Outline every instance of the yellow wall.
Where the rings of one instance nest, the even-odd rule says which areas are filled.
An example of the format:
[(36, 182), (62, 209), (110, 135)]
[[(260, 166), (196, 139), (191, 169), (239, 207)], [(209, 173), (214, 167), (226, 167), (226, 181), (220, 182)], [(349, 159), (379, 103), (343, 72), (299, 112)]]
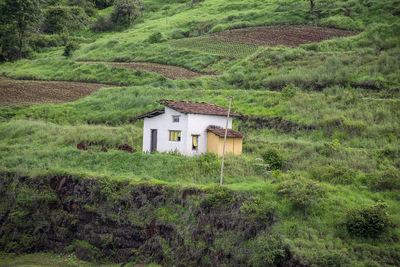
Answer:
[(208, 132), (207, 143), (207, 152), (211, 152), (217, 154), (219, 154), (219, 137), (214, 134), (210, 132)]
[[(222, 156), (223, 150), (224, 138), (216, 135), (208, 131), (207, 150), (209, 152), (211, 152), (220, 155), (218, 156)], [(227, 137), (226, 144), (225, 152), (228, 153), (232, 153), (236, 155), (240, 155), (242, 152), (242, 138), (239, 138)]]

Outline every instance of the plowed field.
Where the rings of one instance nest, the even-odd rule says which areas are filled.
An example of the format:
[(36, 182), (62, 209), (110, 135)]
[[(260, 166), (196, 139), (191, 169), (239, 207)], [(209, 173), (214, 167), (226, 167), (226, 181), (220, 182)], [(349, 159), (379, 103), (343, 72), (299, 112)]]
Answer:
[(307, 25), (280, 25), (278, 26), (273, 26), (253, 27), (230, 30), (209, 35), (208, 38), (212, 38), (225, 41), (257, 45), (272, 46), (284, 45), (294, 47), (304, 44), (322, 41), (338, 37), (345, 37), (358, 34), (358, 32), (322, 27), (318, 27)]
[(214, 74), (195, 72), (185, 68), (174, 66), (160, 64), (145, 62), (84, 62), (87, 63), (102, 63), (110, 66), (126, 68), (132, 70), (139, 70), (139, 69), (157, 73), (171, 79), (193, 79), (201, 76), (210, 75)]
[(109, 85), (91, 83), (71, 82), (42, 81), (26, 80), (16, 80), (0, 76), (0, 105), (28, 105), (50, 103), (58, 104), (59, 103), (70, 102), (86, 96), (96, 91), (102, 87), (106, 87)]

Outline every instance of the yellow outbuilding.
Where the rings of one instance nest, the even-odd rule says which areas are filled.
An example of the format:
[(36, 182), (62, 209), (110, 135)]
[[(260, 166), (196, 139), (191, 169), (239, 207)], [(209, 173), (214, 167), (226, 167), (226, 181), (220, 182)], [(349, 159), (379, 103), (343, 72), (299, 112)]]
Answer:
[[(208, 133), (207, 138), (207, 151), (214, 153), (222, 157), (223, 150), (225, 130), (226, 129), (210, 127), (207, 130)], [(228, 129), (226, 142), (225, 153), (232, 153), (235, 155), (240, 155), (242, 152), (242, 147), (243, 139), (246, 135), (238, 130)]]

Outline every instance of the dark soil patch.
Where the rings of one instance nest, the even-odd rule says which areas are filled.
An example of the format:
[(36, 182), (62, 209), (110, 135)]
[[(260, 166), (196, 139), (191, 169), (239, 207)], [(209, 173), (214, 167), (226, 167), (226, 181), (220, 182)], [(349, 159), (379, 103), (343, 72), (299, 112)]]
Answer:
[(118, 146), (118, 150), (127, 151), (125, 152), (132, 153), (136, 151), (136, 150), (132, 148), (132, 147), (127, 144), (122, 145)]
[(27, 80), (17, 80), (6, 77), (0, 77), (0, 105), (28, 105), (52, 103), (57, 104), (75, 101), (83, 97), (87, 96), (103, 87), (107, 87), (110, 85), (98, 84), (94, 83), (72, 82), (47, 81)]
[(77, 149), (82, 150), (88, 150), (88, 147), (83, 143), (85, 142), (81, 142), (77, 144)]
[(107, 62), (85, 61), (81, 62), (88, 63), (100, 63), (115, 67), (120, 67), (125, 68), (131, 70), (144, 70), (160, 74), (168, 78), (173, 79), (194, 79), (202, 76), (211, 75), (215, 75), (212, 73), (205, 73), (197, 72), (190, 70), (186, 68), (168, 65), (154, 63), (144, 62)]
[(208, 37), (230, 42), (235, 42), (258, 45), (273, 46), (284, 45), (294, 47), (304, 44), (319, 42), (338, 37), (346, 37), (358, 34), (357, 32), (324, 27), (317, 27), (309, 25), (280, 25), (278, 26), (273, 26), (253, 27), (230, 30), (209, 35)]

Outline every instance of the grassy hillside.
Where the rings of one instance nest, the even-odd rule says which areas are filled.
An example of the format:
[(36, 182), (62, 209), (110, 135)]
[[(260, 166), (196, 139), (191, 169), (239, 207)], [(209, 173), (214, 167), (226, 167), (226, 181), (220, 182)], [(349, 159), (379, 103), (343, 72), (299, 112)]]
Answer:
[[(142, 154), (141, 149), (143, 122), (133, 122), (134, 117), (159, 107), (155, 100), (166, 99), (210, 102), (226, 107), (228, 96), (233, 96), (233, 110), (244, 116), (234, 121), (234, 128), (246, 132), (242, 156), (227, 156), (224, 188), (253, 197), (241, 210), (261, 220), (269, 211), (277, 218), (271, 229), (244, 243), (244, 247), (253, 249), (255, 266), (264, 266), (279, 259), (279, 255), (272, 253), (277, 243), (291, 253), (293, 262), (311, 266), (400, 266), (400, 97), (400, 0), (316, 1), (314, 13), (310, 13), (309, 1), (209, 0), (196, 2), (180, 0), (143, 0), (143, 15), (132, 27), (103, 33), (93, 33), (88, 29), (82, 29), (80, 48), (69, 58), (63, 57), (64, 47), (48, 48), (28, 59), (0, 64), (0, 74), (17, 79), (92, 82), (112, 85), (76, 101), (62, 104), (31, 105), (0, 106), (0, 170), (13, 173), (17, 178), (25, 175), (32, 177), (71, 175), (75, 177), (97, 177), (110, 182), (145, 182), (152, 185), (163, 184), (178, 191), (187, 188), (198, 188), (221, 197), (216, 186), (221, 160), (212, 154), (190, 158), (174, 153)], [(279, 31), (287, 39), (277, 46), (248, 42), (249, 38), (232, 41), (221, 37), (225, 30), (264, 25), (281, 25)], [(289, 46), (289, 25), (323, 26), (352, 31), (347, 37)], [(110, 66), (105, 62), (150, 62), (182, 67), (209, 75), (193, 79), (170, 79), (154, 72)], [(220, 240), (204, 246), (198, 243), (185, 246), (209, 255), (220, 249), (227, 255), (238, 251)], [(15, 247), (0, 247), (4, 252), (28, 252), (25, 239), (14, 238)], [(180, 207), (168, 202), (165, 208), (173, 215), (181, 214)], [(131, 154), (117, 149), (124, 143), (139, 151)], [(82, 141), (90, 147), (88, 151), (78, 150), (76, 145)], [(382, 227), (377, 230), (374, 223), (368, 224), (370, 218), (380, 220)], [(112, 7), (99, 11), (99, 16), (107, 16), (113, 11)], [(156, 220), (168, 223), (170, 218), (163, 213)], [(192, 203), (197, 210), (205, 195)], [(322, 35), (329, 29), (312, 28)], [(204, 263), (219, 264), (210, 259), (204, 258)], [(278, 235), (278, 243), (267, 238)], [(0, 245), (11, 240), (3, 240), (0, 230)], [(1, 209), (0, 218), (9, 216)], [(15, 193), (24, 199), (25, 192)], [(269, 166), (261, 164), (261, 156)], [(168, 248), (164, 246), (163, 253), (168, 254)]]

